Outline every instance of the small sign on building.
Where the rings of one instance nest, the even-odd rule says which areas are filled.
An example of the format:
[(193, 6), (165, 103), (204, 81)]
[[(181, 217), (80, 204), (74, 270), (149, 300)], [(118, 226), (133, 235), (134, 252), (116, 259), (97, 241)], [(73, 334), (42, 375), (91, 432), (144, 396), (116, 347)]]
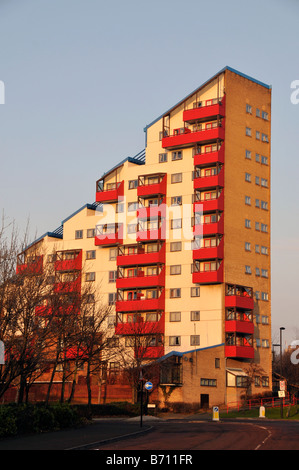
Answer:
[(5, 358), (4, 349), (4, 345), (3, 341), (0, 341), (0, 364), (3, 365), (5, 364)]
[(280, 391), (285, 391), (286, 389), (286, 383), (283, 379), (281, 382), (280, 380)]

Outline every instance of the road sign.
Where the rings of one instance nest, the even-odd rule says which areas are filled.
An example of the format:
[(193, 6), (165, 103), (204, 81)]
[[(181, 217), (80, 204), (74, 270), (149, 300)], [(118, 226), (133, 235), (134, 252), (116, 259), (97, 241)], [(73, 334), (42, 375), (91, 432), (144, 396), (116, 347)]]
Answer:
[(285, 391), (286, 390), (285, 381), (280, 381), (280, 391)]
[(4, 345), (3, 341), (0, 341), (0, 364), (3, 364), (1, 365), (5, 364), (5, 358), (4, 349)]
[(154, 385), (150, 382), (146, 382), (144, 386), (147, 391), (148, 391), (152, 390), (153, 386)]
[(214, 406), (213, 409), (213, 421), (219, 421), (219, 408), (218, 406)]
[(280, 390), (279, 392), (278, 390), (278, 394), (279, 398), (284, 398), (285, 396), (285, 391)]

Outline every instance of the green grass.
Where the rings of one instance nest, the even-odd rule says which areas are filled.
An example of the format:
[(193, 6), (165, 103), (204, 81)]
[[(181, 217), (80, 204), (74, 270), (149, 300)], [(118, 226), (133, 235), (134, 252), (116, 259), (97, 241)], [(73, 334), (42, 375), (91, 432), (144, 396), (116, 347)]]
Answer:
[[(220, 417), (224, 419), (227, 418), (259, 418), (259, 408), (255, 408), (250, 410), (249, 409), (237, 411), (221, 412)], [(299, 410), (297, 406), (291, 406), (291, 408), (285, 407), (283, 409), (283, 419), (289, 419), (287, 420), (295, 419), (299, 419)], [(265, 407), (265, 418), (274, 419), (281, 419), (281, 414), (280, 407), (271, 408)]]

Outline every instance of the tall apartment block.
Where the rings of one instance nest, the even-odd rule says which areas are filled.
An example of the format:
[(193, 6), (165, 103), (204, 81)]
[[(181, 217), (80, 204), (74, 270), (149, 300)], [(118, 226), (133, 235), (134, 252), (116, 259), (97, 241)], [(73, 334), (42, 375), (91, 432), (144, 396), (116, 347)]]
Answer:
[[(210, 405), (238, 400), (250, 381), (251, 394), (270, 392), (272, 387), (271, 353), (270, 264), (270, 148), (271, 126), (271, 87), (228, 67), (226, 67), (145, 127), (145, 150), (134, 157), (126, 158), (97, 179), (95, 203), (84, 206), (65, 220), (57, 231), (45, 234), (35, 243), (44, 245), (49, 253), (55, 249), (61, 262), (56, 265), (61, 280), (73, 270), (77, 289), (85, 282), (95, 282), (103, 297), (115, 309), (108, 326), (130, 349), (130, 339), (137, 334), (149, 339), (144, 355), (144, 363), (169, 361), (178, 373), (160, 377), (160, 384), (176, 386), (172, 397), (174, 401), (191, 402), (199, 398)], [(72, 258), (72, 267), (62, 262)]]

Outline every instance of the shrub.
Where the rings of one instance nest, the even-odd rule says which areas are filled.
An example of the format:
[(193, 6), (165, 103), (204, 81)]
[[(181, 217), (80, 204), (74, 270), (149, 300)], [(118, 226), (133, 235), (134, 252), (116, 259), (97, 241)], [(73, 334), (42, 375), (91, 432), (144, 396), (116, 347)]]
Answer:
[(11, 413), (11, 410), (7, 407), (0, 406), (0, 437), (13, 436), (17, 434), (17, 425), (15, 416)]

